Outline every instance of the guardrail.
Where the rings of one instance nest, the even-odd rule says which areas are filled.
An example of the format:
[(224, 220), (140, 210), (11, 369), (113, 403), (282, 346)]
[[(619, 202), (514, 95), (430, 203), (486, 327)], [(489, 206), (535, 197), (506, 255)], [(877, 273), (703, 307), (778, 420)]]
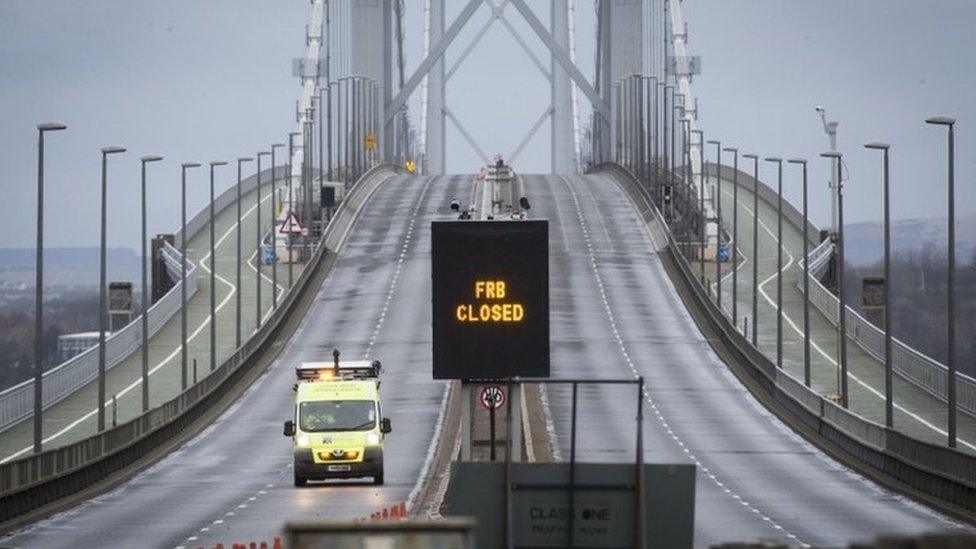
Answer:
[(275, 341), (300, 296), (320, 266), (327, 251), (339, 252), (365, 201), (380, 184), (395, 173), (391, 166), (381, 165), (370, 170), (354, 185), (326, 228), (325, 245), (317, 248), (308, 264), (300, 272), (293, 287), (283, 297), (278, 307), (269, 318), (238, 350), (211, 373), (171, 400), (129, 421), (78, 442), (0, 465), (0, 523), (79, 491), (132, 464), (167, 441), (178, 435), (224, 396), (247, 371), (259, 362), (258, 357)]
[[(98, 346), (96, 345), (55, 367), (43, 373), (42, 396), (42, 408), (47, 409), (98, 377)], [(0, 392), (0, 432), (33, 415), (34, 399), (34, 379), (30, 379)], [(142, 337), (141, 314), (123, 328), (106, 336), (106, 370), (110, 370), (124, 361), (140, 348)], [(152, 337), (180, 310), (181, 302), (180, 294), (182, 281), (178, 281), (165, 295), (148, 309), (148, 336)], [(166, 268), (172, 278), (180, 280), (180, 252), (167, 243), (162, 253)], [(187, 284), (187, 296), (193, 296), (197, 290), (196, 266), (188, 261)]]
[[(943, 401), (947, 403), (948, 368), (940, 362), (914, 349), (897, 338), (893, 338), (892, 349), (892, 366), (894, 373)], [(827, 239), (810, 253), (810, 301), (836, 328), (839, 323), (839, 299), (819, 281), (828, 266), (835, 246)], [(846, 312), (847, 336), (878, 361), (884, 363), (885, 333), (848, 305)], [(958, 408), (972, 415), (976, 415), (976, 380), (969, 376), (957, 372), (957, 384)], [(797, 288), (803, 293), (803, 273), (801, 262), (797, 275)]]
[[(947, 508), (962, 509), (971, 514), (976, 512), (976, 457), (957, 450), (924, 442), (860, 417), (826, 399), (780, 369), (736, 329), (712, 301), (669, 231), (665, 229), (668, 253), (677, 269), (676, 280), (689, 290), (695, 303), (703, 312), (707, 323), (718, 335), (722, 342), (767, 395), (782, 405), (793, 418), (816, 433), (815, 442), (828, 442), (848, 455), (856, 463), (896, 480), (903, 490), (904, 485)], [(615, 164), (603, 164), (596, 171), (606, 173), (634, 200), (638, 210), (646, 223), (656, 222), (666, 229), (666, 224), (648, 192), (629, 171)]]
[[(47, 409), (97, 378), (98, 348), (93, 346), (80, 354), (43, 373), (42, 409)], [(33, 416), (34, 396), (34, 379), (29, 379), (0, 392), (0, 433), (21, 421)], [(106, 337), (106, 370), (110, 370), (127, 359), (141, 347), (141, 314), (120, 330)], [(148, 310), (149, 338), (153, 337), (180, 308), (180, 281)], [(173, 279), (180, 280), (180, 251), (167, 243), (162, 250), (167, 270)], [(209, 224), (209, 209), (203, 208), (187, 222), (187, 232), (191, 238)], [(215, 198), (215, 212), (220, 213), (236, 201), (236, 186), (231, 186)], [(196, 266), (188, 260), (187, 273), (187, 298), (191, 298), (197, 291)], [(271, 169), (262, 171), (262, 180), (267, 182), (272, 175), (276, 180), (286, 175), (286, 167), (277, 167), (273, 173)], [(241, 193), (248, 193), (256, 188), (257, 178), (256, 174), (241, 181)], [(182, 233), (178, 230), (173, 241), (181, 243)]]

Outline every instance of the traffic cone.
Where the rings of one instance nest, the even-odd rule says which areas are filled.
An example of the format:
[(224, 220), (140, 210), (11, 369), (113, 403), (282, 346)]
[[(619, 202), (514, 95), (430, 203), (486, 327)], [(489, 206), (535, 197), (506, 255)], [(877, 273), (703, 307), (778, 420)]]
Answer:
[(282, 545), (281, 538), (279, 537), (275, 537), (274, 540), (272, 549), (282, 549)]
[(382, 511), (382, 518), (384, 519), (388, 519), (389, 517), (388, 511), (385, 507)]
[(262, 541), (260, 544), (260, 549), (268, 549), (268, 547), (267, 542)]
[(401, 502), (399, 506), (400, 508), (400, 512), (399, 516), (402, 518), (407, 518), (407, 511), (406, 507), (405, 502)]

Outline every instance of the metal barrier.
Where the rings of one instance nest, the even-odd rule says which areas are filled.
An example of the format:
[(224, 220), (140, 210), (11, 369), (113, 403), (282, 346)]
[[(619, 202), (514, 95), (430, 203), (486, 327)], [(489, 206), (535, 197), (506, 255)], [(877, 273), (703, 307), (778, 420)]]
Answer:
[[(776, 366), (732, 326), (728, 318), (710, 298), (687, 259), (681, 253), (669, 230), (664, 230), (668, 253), (678, 271), (675, 280), (686, 287), (704, 314), (706, 323), (713, 328), (722, 342), (753, 379), (757, 381), (767, 395), (784, 406), (792, 418), (808, 426), (820, 442), (829, 442), (859, 465), (882, 473), (913, 489), (939, 502), (971, 512), (976, 511), (976, 457), (957, 450), (924, 442), (865, 419), (842, 408), (824, 398)], [(617, 164), (603, 164), (596, 169), (609, 175), (632, 199), (642, 201), (635, 204), (645, 222), (667, 225), (648, 192), (630, 172)], [(828, 254), (819, 247), (810, 254), (812, 267), (821, 263)]]
[[(288, 291), (268, 320), (238, 350), (211, 373), (174, 398), (132, 420), (75, 443), (9, 462), (0, 465), (0, 523), (78, 491), (133, 463), (178, 434), (206, 412), (214, 403), (218, 402), (257, 360), (258, 356), (276, 336), (323, 259), (329, 246), (319, 246), (307, 266), (300, 271), (292, 290)], [(389, 165), (380, 165), (368, 171), (353, 187), (338, 210), (352, 210), (351, 215), (335, 216), (326, 228), (326, 237), (337, 231), (341, 236), (333, 241), (340, 250), (356, 216), (373, 191), (395, 171)]]
[[(47, 409), (98, 377), (98, 347), (94, 346), (43, 374), (42, 407)], [(33, 415), (34, 397), (34, 379), (32, 378), (0, 392), (0, 432)], [(106, 338), (106, 370), (110, 370), (127, 359), (140, 348), (142, 336), (141, 314), (124, 327)], [(180, 292), (181, 280), (159, 300), (148, 309), (148, 334), (150, 338), (168, 322), (170, 318), (180, 310), (181, 301)], [(162, 255), (168, 273), (173, 279), (180, 280), (180, 252), (166, 243)], [(193, 296), (197, 290), (196, 266), (188, 261), (187, 296)]]

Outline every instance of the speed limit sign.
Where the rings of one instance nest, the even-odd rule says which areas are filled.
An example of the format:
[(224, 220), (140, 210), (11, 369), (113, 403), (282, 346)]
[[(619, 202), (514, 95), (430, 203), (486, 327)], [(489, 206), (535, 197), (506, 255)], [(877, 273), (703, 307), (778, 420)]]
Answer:
[(505, 404), (506, 400), (506, 395), (502, 387), (495, 385), (488, 385), (481, 389), (479, 400), (484, 408), (490, 411), (493, 410), (497, 410)]

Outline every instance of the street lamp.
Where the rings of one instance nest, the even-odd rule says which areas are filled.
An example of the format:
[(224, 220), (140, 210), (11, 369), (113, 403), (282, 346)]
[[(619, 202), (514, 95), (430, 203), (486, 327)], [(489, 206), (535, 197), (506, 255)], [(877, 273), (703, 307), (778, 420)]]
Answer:
[(752, 159), (754, 164), (753, 179), (753, 224), (752, 247), (751, 252), (753, 257), (752, 276), (752, 343), (754, 347), (758, 348), (758, 257), (759, 252), (758, 245), (758, 206), (759, 200), (758, 195), (759, 191), (758, 164), (759, 157), (755, 154), (742, 154), (743, 158)]
[(844, 286), (844, 237), (843, 206), (842, 153), (835, 151), (825, 151), (819, 156), (832, 159), (835, 163), (836, 171), (837, 212), (838, 216), (837, 233), (837, 281), (839, 306), (838, 310), (839, 324), (838, 336), (840, 369), (839, 390), (842, 407), (847, 408), (849, 403), (848, 392), (847, 340), (846, 333), (846, 306)]
[(887, 428), (893, 428), (892, 359), (891, 298), (890, 249), (890, 197), (889, 174), (889, 144), (880, 142), (870, 142), (864, 145), (867, 149), (881, 150), (883, 154), (883, 205), (884, 227), (884, 268), (885, 290), (884, 326), (885, 334), (885, 402), (886, 424)]
[(215, 251), (215, 210), (214, 171), (215, 167), (227, 165), (227, 162), (221, 161), (213, 161), (209, 163), (210, 171), (210, 194), (209, 213), (210, 221), (209, 226), (210, 248), (210, 260), (211, 264), (210, 273), (210, 371), (212, 372), (216, 367), (216, 326), (217, 322), (216, 315), (216, 271), (217, 265)]
[(957, 397), (956, 360), (956, 337), (955, 314), (955, 224), (954, 171), (954, 129), (955, 119), (943, 116), (929, 117), (924, 121), (929, 124), (947, 126), (948, 130), (948, 266), (947, 280), (948, 356), (947, 362), (948, 372), (947, 394), (948, 406), (948, 447), (956, 447), (956, 401)]
[(38, 151), (37, 218), (37, 243), (36, 247), (35, 328), (34, 389), (33, 453), (40, 453), (42, 449), (42, 432), (43, 424), (42, 420), (43, 398), (42, 390), (44, 353), (43, 322), (43, 250), (44, 177), (44, 133), (50, 131), (59, 131), (68, 128), (65, 124), (53, 122), (37, 124), (38, 134)]
[(201, 167), (199, 163), (191, 162), (184, 162), (181, 166), (181, 242), (180, 246), (181, 258), (181, 344), (181, 390), (186, 391), (188, 384), (188, 352), (187, 345), (188, 341), (187, 328), (187, 252), (186, 193), (186, 169)]
[(271, 231), (270, 236), (271, 240), (270, 244), (273, 251), (272, 272), (272, 308), (276, 310), (278, 301), (277, 268), (278, 261), (277, 250), (277, 237), (276, 232), (277, 228), (276, 177), (276, 160), (275, 153), (276, 149), (284, 147), (284, 143), (275, 143), (270, 146), (271, 156), (271, 169), (272, 173), (271, 184), (271, 205), (272, 209), (271, 216)]
[[(235, 296), (236, 298), (236, 308), (235, 312), (236, 330), (235, 335), (236, 349), (239, 349), (241, 345), (241, 333), (242, 329), (241, 310), (241, 273), (242, 251), (241, 226), (241, 190), (242, 164), (245, 162), (250, 162), (254, 159), (246, 157), (237, 158), (237, 183), (236, 187), (237, 201), (237, 218), (236, 233), (237, 239), (236, 286)], [(260, 206), (260, 192), (258, 192), (258, 203)]]
[(142, 315), (142, 411), (146, 412), (149, 408), (149, 394), (148, 383), (149, 379), (148, 322), (147, 253), (146, 247), (147, 237), (146, 192), (146, 164), (163, 160), (162, 156), (144, 156), (140, 159), (141, 163), (141, 213), (142, 221), (141, 225), (142, 279), (141, 297)]
[[(262, 276), (261, 267), (263, 259), (261, 252), (262, 242), (262, 237), (261, 232), (262, 228), (260, 215), (262, 202), (261, 195), (262, 172), (261, 165), (261, 157), (270, 155), (271, 151), (262, 151), (255, 154), (256, 159), (257, 181), (256, 185), (257, 189), (256, 204), (256, 247), (257, 253), (255, 261), (256, 279), (256, 317), (255, 332), (260, 328), (262, 317), (261, 294), (261, 280)], [(272, 198), (274, 194), (274, 171), (272, 167)], [(272, 245), (274, 235), (272, 230)], [(273, 225), (273, 212), (272, 214), (272, 227)]]
[(721, 295), (721, 263), (719, 255), (722, 239), (721, 235), (722, 231), (721, 198), (721, 155), (722, 149), (720, 140), (709, 140), (708, 143), (716, 146), (717, 157), (716, 164), (716, 194), (714, 200), (717, 218), (716, 251), (715, 259), (716, 265), (716, 302), (721, 313), (723, 309)]
[(782, 336), (782, 254), (783, 250), (782, 235), (782, 159), (777, 157), (768, 157), (764, 160), (777, 164), (778, 173), (777, 200), (777, 265), (776, 269), (777, 285), (777, 327), (776, 356), (778, 368), (782, 368), (782, 351), (783, 347)]
[(294, 158), (294, 138), (300, 134), (300, 132), (290, 132), (288, 135), (288, 146), (289, 150), (288, 154), (287, 173), (288, 195), (288, 210), (286, 214), (286, 221), (288, 228), (287, 240), (288, 260), (288, 291), (291, 292), (293, 281), (293, 245), (292, 232), (293, 228), (291, 222), (294, 214), (293, 189), (293, 167), (292, 163)]
[(99, 317), (100, 321), (98, 363), (98, 410), (97, 421), (98, 433), (105, 430), (105, 400), (106, 382), (105, 378), (106, 364), (106, 338), (105, 334), (108, 327), (107, 300), (106, 238), (107, 234), (107, 155), (122, 153), (126, 151), (125, 147), (113, 146), (101, 149), (102, 158), (101, 171), (101, 209), (100, 264), (100, 284)]
[[(707, 290), (705, 286), (705, 268), (704, 264), (705, 250), (706, 228), (704, 193), (705, 182), (704, 179), (704, 140), (702, 130), (692, 129), (690, 133), (698, 135), (699, 141), (701, 162), (700, 163), (700, 185), (698, 189), (699, 203), (699, 233), (700, 241), (699, 250), (700, 278), (702, 286)], [(690, 174), (693, 178), (693, 165)], [(689, 159), (690, 157), (690, 144), (689, 142)]]
[(802, 169), (803, 218), (803, 242), (804, 276), (803, 290), (804, 296), (803, 310), (804, 324), (804, 383), (808, 388), (811, 383), (810, 342), (809, 301), (809, 246), (808, 223), (808, 194), (807, 159), (799, 157), (788, 159), (790, 163), (801, 165)]
[(737, 328), (738, 319), (737, 314), (737, 290), (738, 244), (738, 171), (738, 149), (733, 147), (727, 147), (722, 150), (733, 153), (734, 157), (733, 170), (733, 239), (731, 263), (732, 267), (732, 312), (733, 326)]

